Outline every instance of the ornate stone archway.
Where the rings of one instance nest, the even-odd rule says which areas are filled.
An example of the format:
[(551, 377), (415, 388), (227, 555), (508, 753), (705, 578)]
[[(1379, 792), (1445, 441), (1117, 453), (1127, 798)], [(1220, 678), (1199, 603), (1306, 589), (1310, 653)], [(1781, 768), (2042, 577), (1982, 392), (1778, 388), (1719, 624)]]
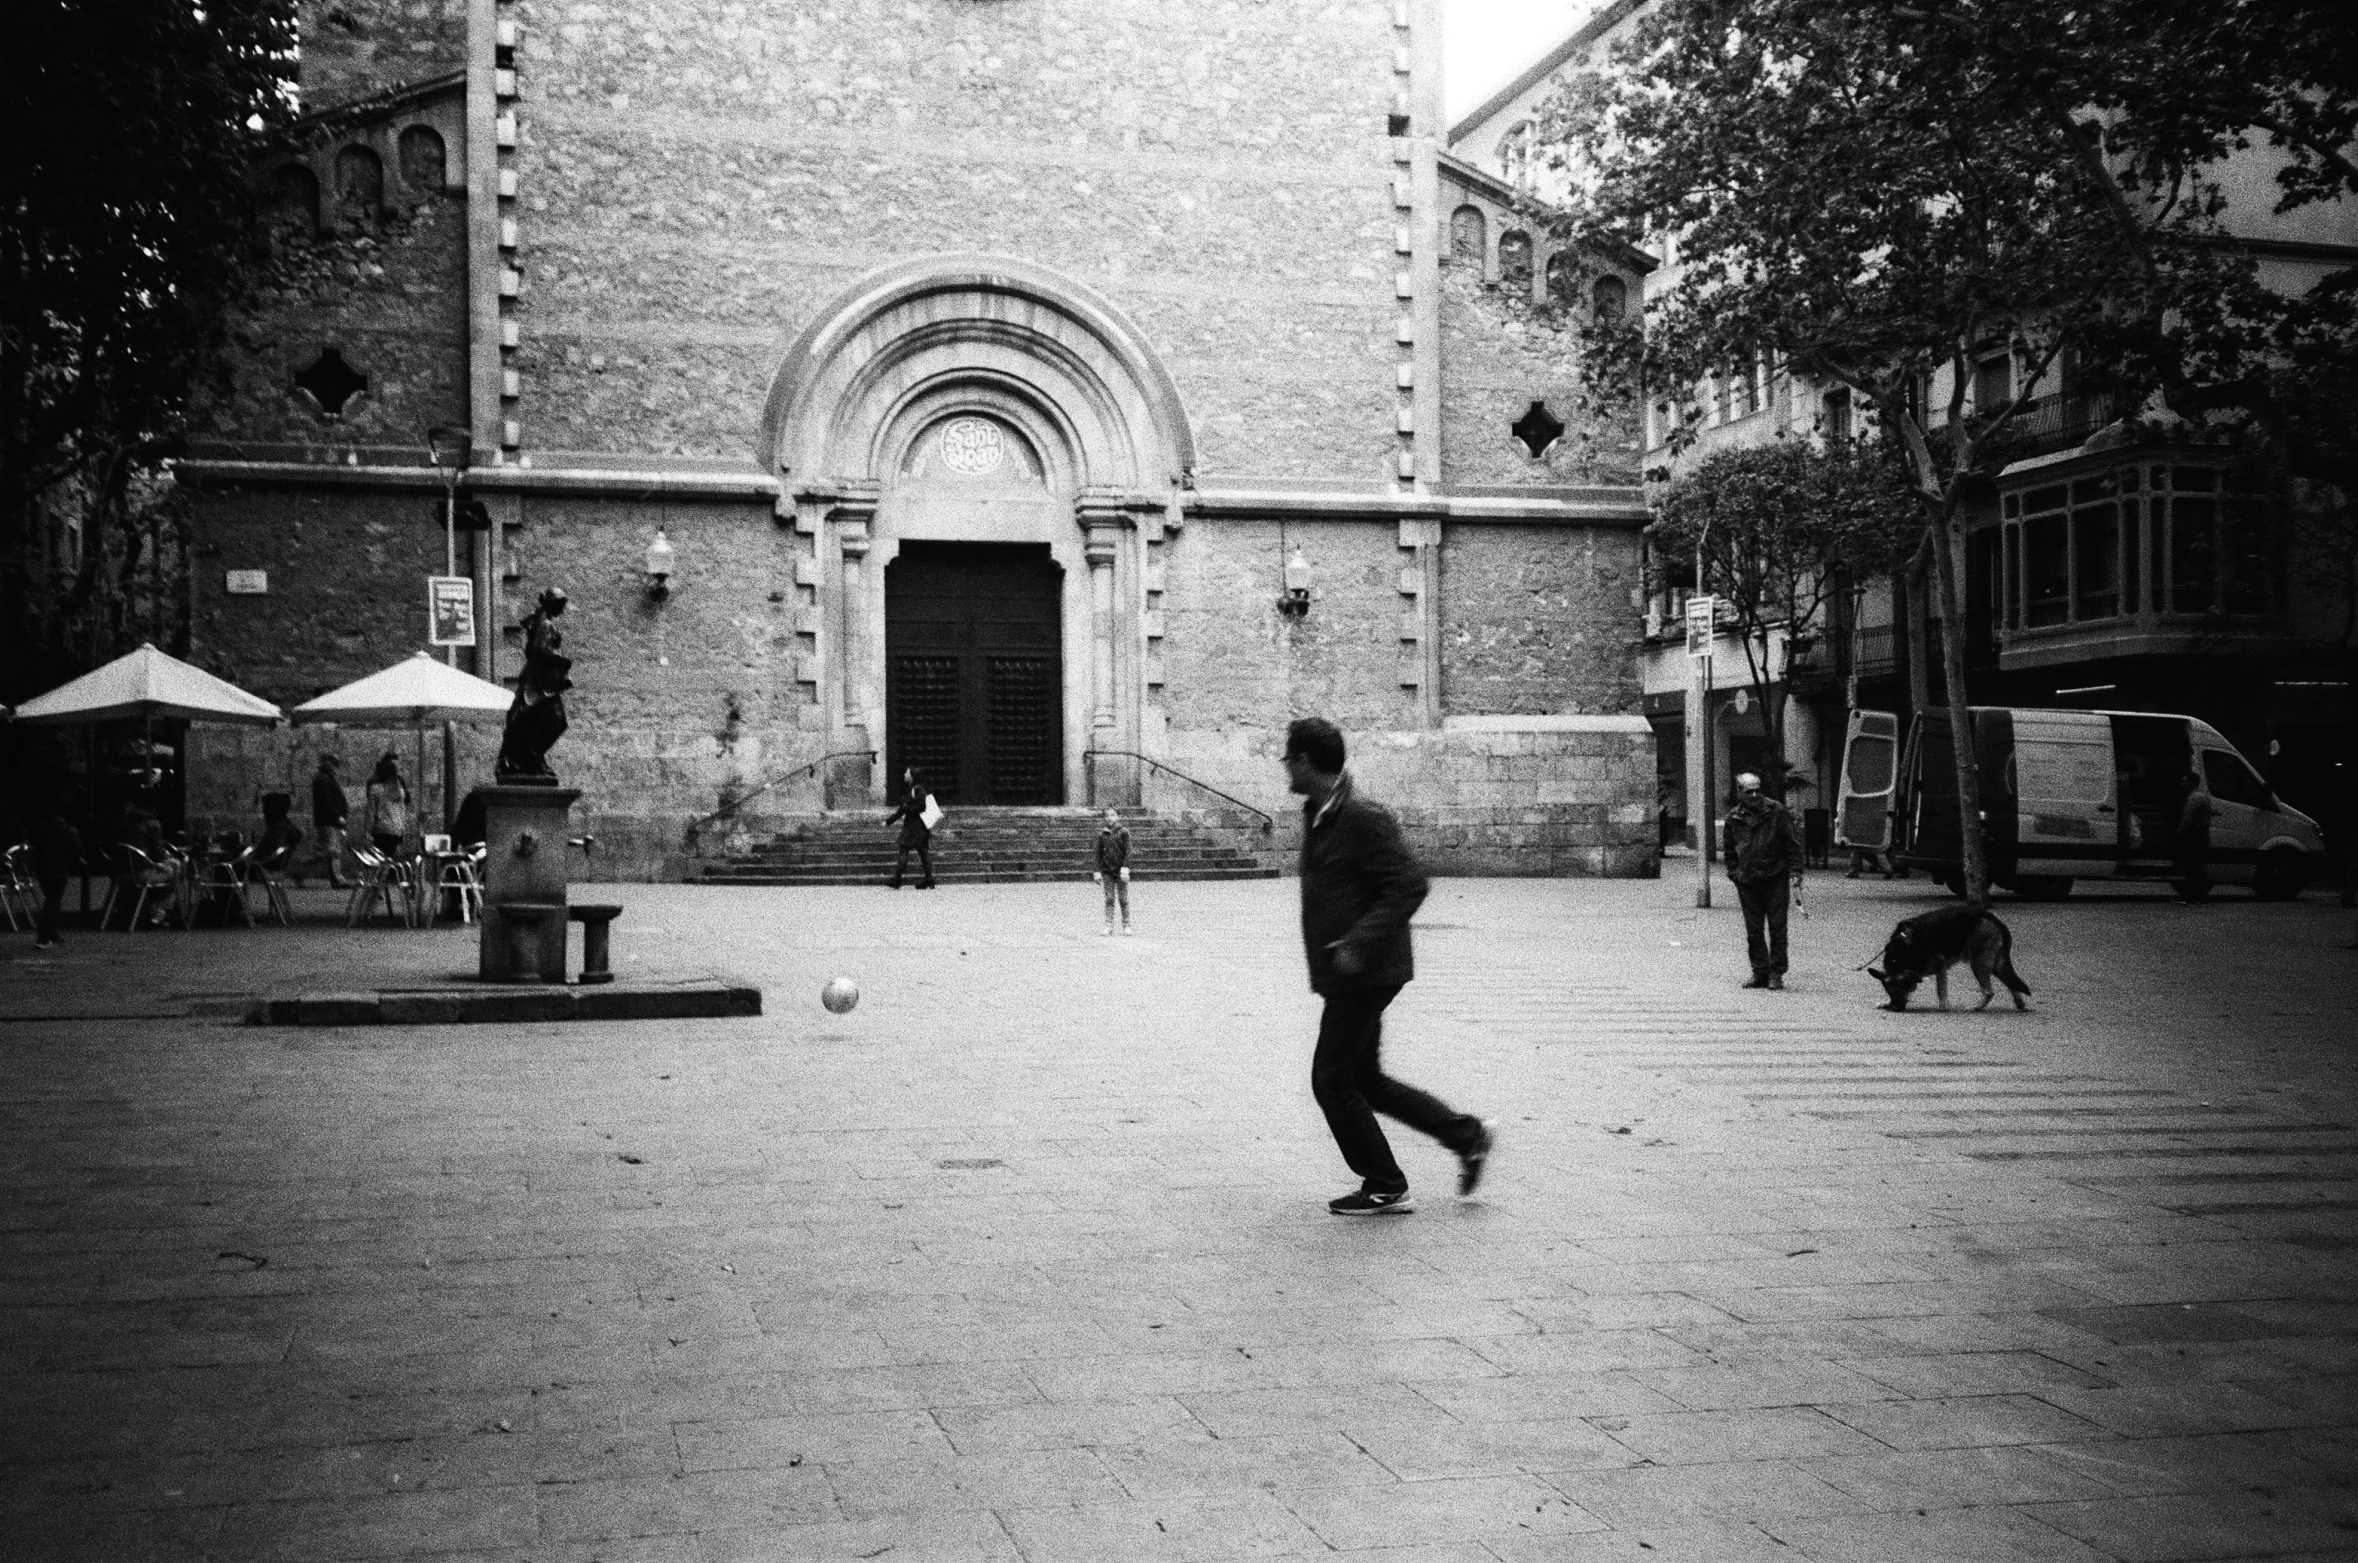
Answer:
[[(1177, 521), (1177, 496), (1194, 468), (1193, 438), (1175, 386), (1144, 338), (1113, 304), (1087, 287), (1030, 262), (989, 255), (936, 255), (898, 263), (866, 275), (824, 307), (782, 358), (765, 405), (759, 449), (784, 484), (817, 590), (818, 684), (833, 747), (885, 750), (885, 573), (905, 540), (1046, 544), (1063, 573), (1063, 739), (1066, 799), (1084, 797), (1086, 749), (1138, 749), (1146, 688), (1146, 547)], [(951, 475), (933, 455), (941, 438), (980, 422), (1023, 458), (987, 473)], [(878, 769), (870, 796), (883, 796), (887, 780)]]

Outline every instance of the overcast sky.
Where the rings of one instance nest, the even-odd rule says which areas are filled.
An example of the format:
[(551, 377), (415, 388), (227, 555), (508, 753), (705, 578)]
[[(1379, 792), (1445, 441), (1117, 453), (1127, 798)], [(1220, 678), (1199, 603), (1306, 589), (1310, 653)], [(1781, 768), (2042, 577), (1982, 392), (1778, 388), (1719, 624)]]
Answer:
[(1452, 123), (1571, 32), (1592, 8), (1595, 0), (1443, 0), (1445, 23), (1444, 43), (1445, 117)]

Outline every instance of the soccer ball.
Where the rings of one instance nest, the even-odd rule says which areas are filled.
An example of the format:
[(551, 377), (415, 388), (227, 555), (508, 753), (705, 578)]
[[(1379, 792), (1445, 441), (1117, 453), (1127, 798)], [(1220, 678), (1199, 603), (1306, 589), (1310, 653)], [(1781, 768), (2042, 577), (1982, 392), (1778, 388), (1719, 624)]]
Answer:
[(833, 1013), (842, 1014), (850, 1011), (858, 1004), (860, 995), (857, 985), (849, 977), (839, 977), (826, 984), (821, 996), (824, 1007)]

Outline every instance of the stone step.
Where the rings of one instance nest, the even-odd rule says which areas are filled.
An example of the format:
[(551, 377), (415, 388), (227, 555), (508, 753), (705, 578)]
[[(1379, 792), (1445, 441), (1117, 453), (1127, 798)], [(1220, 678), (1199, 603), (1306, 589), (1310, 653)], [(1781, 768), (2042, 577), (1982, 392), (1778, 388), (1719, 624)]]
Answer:
[[(838, 859), (863, 861), (896, 855), (899, 847), (891, 843), (869, 845), (822, 843), (760, 847), (747, 852), (727, 854), (715, 860), (738, 862), (802, 862)], [(1053, 844), (1008, 842), (985, 845), (937, 841), (931, 845), (934, 853), (958, 856), (1053, 856), (1096, 861), (1091, 848), (1061, 848)], [(1180, 844), (1152, 849), (1133, 849), (1128, 859), (1131, 863), (1220, 859), (1254, 860), (1253, 855), (1215, 844)]]
[[(845, 872), (833, 870), (771, 871), (707, 867), (694, 876), (696, 882), (711, 884), (794, 886), (842, 886), (883, 884), (889, 877), (891, 864), (865, 872)], [(1032, 868), (1005, 866), (936, 866), (937, 883), (1048, 882), (1088, 882), (1088, 871), (1054, 867)], [(1140, 883), (1280, 878), (1280, 871), (1274, 867), (1242, 866), (1133, 872), (1133, 883)], [(908, 871), (912, 883), (919, 876), (914, 862)]]
[[(1093, 869), (1102, 813), (1078, 807), (951, 810), (933, 837), (936, 881), (950, 883), (1009, 881), (1086, 881)], [(886, 827), (882, 813), (864, 812), (815, 819), (786, 834), (733, 853), (708, 855), (692, 870), (691, 877), (709, 884), (852, 885), (887, 881), (899, 859), (898, 826)], [(1134, 880), (1275, 878), (1280, 870), (1260, 851), (1267, 839), (1255, 831), (1126, 809), (1122, 815), (1132, 841), (1130, 863)]]

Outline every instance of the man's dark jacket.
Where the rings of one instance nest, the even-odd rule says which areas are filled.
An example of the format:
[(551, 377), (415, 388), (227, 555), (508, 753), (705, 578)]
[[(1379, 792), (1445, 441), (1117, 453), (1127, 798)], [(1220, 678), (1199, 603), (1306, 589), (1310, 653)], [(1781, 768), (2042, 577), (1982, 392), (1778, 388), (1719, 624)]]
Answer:
[(1803, 843), (1793, 815), (1782, 803), (1754, 793), (1738, 800), (1726, 821), (1723, 858), (1729, 878), (1739, 885), (1764, 883), (1801, 874), (1804, 861)]
[[(1311, 987), (1318, 994), (1404, 985), (1414, 977), (1409, 921), (1428, 892), (1427, 880), (1409, 850), (1391, 813), (1378, 803), (1359, 797), (1346, 775), (1325, 804), (1307, 803), (1300, 866), (1302, 921)], [(1335, 970), (1335, 945), (1348, 947), (1360, 958), (1360, 970), (1347, 976)]]
[(53, 813), (35, 819), (28, 833), (37, 880), (44, 882), (62, 881), (71, 875), (79, 865), (83, 850), (80, 834), (69, 824)]
[(345, 827), (349, 812), (348, 800), (334, 772), (323, 766), (316, 771), (312, 779), (312, 803), (315, 827), (321, 829)]

